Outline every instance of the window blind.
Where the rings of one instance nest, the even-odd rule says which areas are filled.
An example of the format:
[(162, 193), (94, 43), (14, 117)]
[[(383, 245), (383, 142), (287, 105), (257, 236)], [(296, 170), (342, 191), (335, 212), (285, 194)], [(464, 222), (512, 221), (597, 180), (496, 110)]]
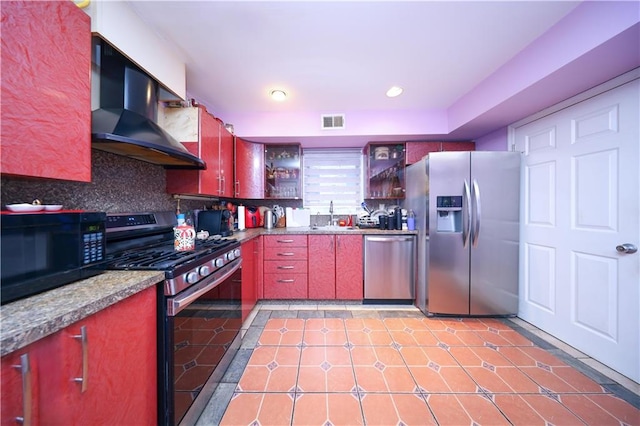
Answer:
[(333, 200), (334, 214), (355, 214), (363, 199), (363, 155), (359, 149), (304, 149), (303, 156), (303, 206), (310, 209), (312, 214), (329, 214), (329, 205)]

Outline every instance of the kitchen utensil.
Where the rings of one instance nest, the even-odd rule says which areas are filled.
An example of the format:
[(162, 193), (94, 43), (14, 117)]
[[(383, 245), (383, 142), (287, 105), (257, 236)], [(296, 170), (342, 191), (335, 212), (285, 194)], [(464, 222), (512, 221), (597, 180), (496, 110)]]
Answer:
[(286, 226), (286, 222), (285, 209), (282, 207), (278, 205), (274, 205), (273, 208), (273, 212), (276, 217), (276, 224), (275, 226), (279, 228), (284, 227)]
[(363, 201), (361, 204), (361, 207), (370, 215), (372, 214), (372, 210), (370, 209), (366, 203), (366, 202)]

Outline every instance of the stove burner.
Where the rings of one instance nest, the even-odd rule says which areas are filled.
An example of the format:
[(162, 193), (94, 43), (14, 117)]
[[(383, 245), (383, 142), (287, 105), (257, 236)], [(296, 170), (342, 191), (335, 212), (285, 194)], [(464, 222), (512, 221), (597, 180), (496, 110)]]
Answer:
[(145, 247), (129, 250), (119, 253), (107, 255), (107, 260), (111, 268), (118, 269), (163, 270), (170, 270), (186, 263), (193, 261), (221, 250), (235, 242), (234, 240), (218, 239), (208, 239), (210, 240), (197, 241), (195, 250), (182, 252), (176, 251), (171, 243), (165, 243), (159, 246), (146, 248)]

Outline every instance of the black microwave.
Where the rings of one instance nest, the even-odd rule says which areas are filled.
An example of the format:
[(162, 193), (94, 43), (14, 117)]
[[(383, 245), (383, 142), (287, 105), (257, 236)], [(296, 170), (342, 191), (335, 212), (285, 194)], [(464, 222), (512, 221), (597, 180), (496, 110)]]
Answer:
[(86, 278), (99, 274), (102, 270), (99, 266), (105, 262), (105, 231), (106, 213), (96, 212), (68, 212), (19, 213), (3, 213), (0, 217), (1, 265), (0, 298), (2, 304), (18, 300)]

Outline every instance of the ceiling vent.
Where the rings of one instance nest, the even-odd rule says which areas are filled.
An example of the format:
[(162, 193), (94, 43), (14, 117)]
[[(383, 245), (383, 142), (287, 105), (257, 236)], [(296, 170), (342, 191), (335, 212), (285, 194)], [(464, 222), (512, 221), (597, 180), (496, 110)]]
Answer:
[(323, 130), (328, 129), (345, 129), (345, 114), (331, 114), (329, 115), (321, 115), (322, 127)]

